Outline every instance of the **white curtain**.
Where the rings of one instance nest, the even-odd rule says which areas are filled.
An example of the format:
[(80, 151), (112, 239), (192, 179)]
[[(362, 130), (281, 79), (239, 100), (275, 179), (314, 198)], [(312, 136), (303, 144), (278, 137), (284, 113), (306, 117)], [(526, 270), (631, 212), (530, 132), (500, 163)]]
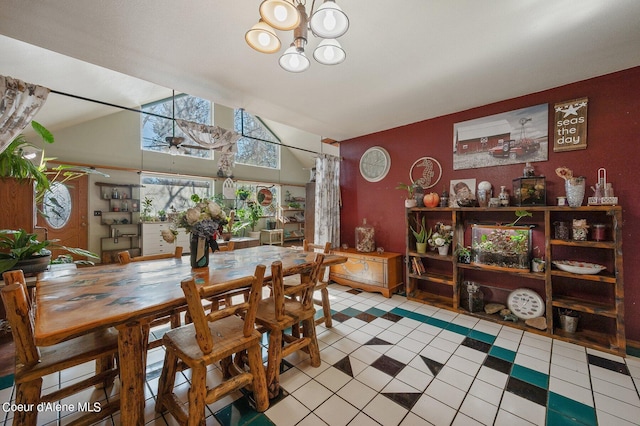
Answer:
[(4, 76), (0, 76), (0, 152), (3, 152), (6, 148), (25, 128), (44, 104), (50, 91), (49, 89), (38, 85), (26, 83), (20, 80)]
[(176, 123), (182, 131), (200, 146), (210, 149), (220, 151), (221, 155), (218, 162), (219, 169), (223, 171), (226, 176), (231, 176), (231, 169), (234, 165), (234, 154), (236, 150), (236, 142), (240, 139), (241, 135), (234, 131), (225, 129), (221, 127), (197, 123), (184, 120), (176, 119)]
[(315, 215), (315, 223), (314, 240), (315, 244), (323, 244), (327, 242), (331, 242), (332, 247), (340, 247), (340, 241), (340, 158), (338, 157), (325, 154), (321, 154), (316, 160)]

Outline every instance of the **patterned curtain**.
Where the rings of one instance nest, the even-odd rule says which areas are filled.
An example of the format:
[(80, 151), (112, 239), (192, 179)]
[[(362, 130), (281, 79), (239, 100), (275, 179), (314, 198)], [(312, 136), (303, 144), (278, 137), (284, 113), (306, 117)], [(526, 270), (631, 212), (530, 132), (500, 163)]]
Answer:
[(328, 241), (331, 242), (332, 247), (340, 247), (340, 241), (340, 158), (338, 157), (325, 154), (321, 154), (316, 160), (315, 219), (314, 244), (323, 244)]
[(237, 146), (236, 143), (240, 139), (241, 135), (234, 131), (225, 129), (218, 126), (214, 126), (176, 119), (176, 123), (182, 131), (200, 146), (210, 149), (220, 151), (221, 155), (218, 164), (219, 169), (227, 176), (231, 175), (231, 169), (234, 165), (234, 155)]
[(3, 152), (6, 148), (32, 120), (36, 114), (44, 104), (50, 91), (48, 88), (27, 83), (17, 79), (0, 75), (0, 152)]

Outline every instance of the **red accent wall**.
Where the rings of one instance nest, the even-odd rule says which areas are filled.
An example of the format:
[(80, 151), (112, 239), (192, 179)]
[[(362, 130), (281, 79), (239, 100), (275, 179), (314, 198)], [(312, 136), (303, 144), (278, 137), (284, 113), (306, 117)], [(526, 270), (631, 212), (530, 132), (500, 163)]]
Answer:
[[(441, 163), (443, 170), (442, 180), (433, 189), (439, 193), (454, 179), (476, 178), (477, 182), (486, 180), (492, 183), (495, 195), (501, 185), (511, 188), (513, 178), (521, 176), (524, 164), (453, 171), (453, 127), (455, 123), (545, 103), (549, 103), (549, 161), (533, 163), (537, 174), (547, 176), (547, 204), (552, 204), (556, 196), (564, 195), (564, 181), (555, 174), (556, 167), (567, 166), (578, 176), (586, 176), (588, 188), (596, 182), (598, 167), (607, 168), (607, 180), (611, 182), (623, 208), (623, 251), (625, 290), (625, 318), (627, 338), (640, 342), (640, 222), (640, 66), (627, 70), (428, 120), (341, 142), (341, 180), (343, 205), (341, 213), (341, 242), (354, 246), (354, 229), (365, 218), (375, 229), (376, 245), (388, 251), (405, 253), (404, 196), (407, 192), (394, 189), (399, 182), (409, 182), (409, 170), (414, 161), (423, 156), (433, 157)], [(588, 109), (587, 150), (553, 153), (554, 104), (588, 96)], [(391, 156), (391, 168), (389, 173), (381, 182), (371, 183), (363, 179), (359, 172), (359, 159), (366, 149), (376, 145), (384, 147)], [(586, 195), (593, 195), (589, 189)]]

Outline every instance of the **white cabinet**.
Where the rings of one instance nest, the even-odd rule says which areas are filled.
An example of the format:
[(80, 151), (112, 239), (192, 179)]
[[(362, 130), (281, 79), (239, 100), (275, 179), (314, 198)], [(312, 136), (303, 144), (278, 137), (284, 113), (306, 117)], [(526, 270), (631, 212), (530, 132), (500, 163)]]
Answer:
[(189, 235), (182, 230), (179, 230), (179, 232), (174, 243), (167, 243), (162, 237), (162, 231), (170, 229), (170, 222), (154, 222), (150, 223), (142, 223), (142, 254), (146, 255), (168, 253), (173, 253), (176, 246), (183, 246), (183, 253), (189, 253)]

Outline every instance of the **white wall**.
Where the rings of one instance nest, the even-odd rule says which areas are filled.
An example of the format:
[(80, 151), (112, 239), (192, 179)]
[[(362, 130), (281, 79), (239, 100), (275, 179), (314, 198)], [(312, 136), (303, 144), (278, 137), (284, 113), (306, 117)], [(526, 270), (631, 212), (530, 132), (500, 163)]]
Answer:
[[(56, 140), (54, 144), (46, 147), (46, 156), (55, 158), (62, 163), (78, 163), (95, 167), (110, 176), (91, 175), (89, 181), (89, 250), (100, 254), (100, 237), (108, 237), (109, 228), (101, 225), (101, 217), (93, 215), (95, 211), (104, 209), (104, 202), (101, 198), (101, 190), (94, 182), (109, 182), (121, 184), (140, 184), (139, 171), (171, 173), (215, 178), (217, 171), (217, 158), (210, 160), (145, 151), (140, 150), (140, 113), (128, 111), (120, 111), (113, 114), (87, 122), (53, 131)], [(309, 179), (309, 173), (295, 157), (288, 148), (281, 148), (281, 170), (273, 170), (264, 168), (236, 165), (234, 169), (234, 179), (259, 182), (304, 185)], [(227, 128), (233, 128), (233, 110), (222, 106), (216, 106), (214, 110), (214, 119), (217, 125)], [(216, 178), (215, 193), (221, 192), (223, 179)]]

